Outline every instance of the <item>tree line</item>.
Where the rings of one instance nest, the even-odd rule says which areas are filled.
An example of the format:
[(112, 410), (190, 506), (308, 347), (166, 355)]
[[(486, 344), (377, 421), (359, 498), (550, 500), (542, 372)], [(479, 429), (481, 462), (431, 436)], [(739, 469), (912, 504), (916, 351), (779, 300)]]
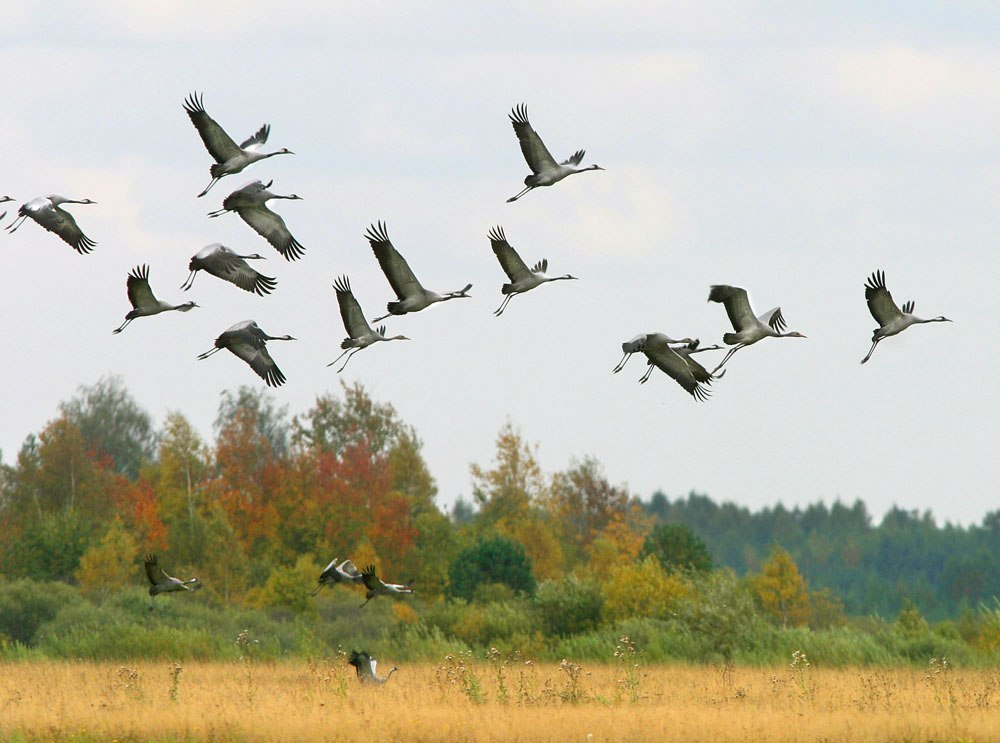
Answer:
[[(0, 467), (0, 576), (70, 583), (95, 596), (142, 582), (141, 555), (154, 552), (176, 573), (199, 576), (210, 599), (222, 605), (309, 610), (302, 583), (334, 556), (379, 565), (380, 574), (394, 580), (414, 580), (421, 601), (453, 600), (486, 602), (571, 578), (601, 588), (599, 599), (606, 612), (620, 617), (643, 610), (635, 581), (644, 581), (671, 596), (682, 594), (691, 575), (726, 568), (750, 582), (758, 606), (783, 625), (836, 624), (844, 614), (894, 616), (910, 607), (933, 619), (955, 618), (999, 594), (1000, 510), (988, 514), (978, 526), (937, 525), (932, 516), (893, 507), (876, 526), (862, 501), (788, 509), (780, 505), (756, 511), (694, 493), (672, 500), (659, 491), (646, 500), (608, 481), (597, 458), (584, 456), (554, 474), (544, 472), (533, 447), (510, 422), (499, 429), (493, 462), (470, 464), (472, 502), (459, 499), (449, 511), (442, 511), (417, 431), (401, 419), (391, 404), (373, 400), (359, 383), (318, 397), (310, 410), (292, 416), (266, 392), (247, 387), (222, 393), (211, 441), (205, 441), (181, 412), (170, 412), (159, 429), (116, 377), (105, 377), (60, 405), (57, 417), (26, 438), (13, 462)], [(629, 574), (631, 596), (608, 580), (626, 568), (640, 573)]]

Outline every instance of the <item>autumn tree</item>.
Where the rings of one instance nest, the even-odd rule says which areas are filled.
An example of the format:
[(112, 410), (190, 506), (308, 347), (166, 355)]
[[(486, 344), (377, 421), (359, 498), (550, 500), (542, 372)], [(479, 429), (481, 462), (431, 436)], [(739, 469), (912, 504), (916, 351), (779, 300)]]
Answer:
[(751, 578), (751, 584), (760, 604), (773, 620), (782, 626), (802, 626), (808, 623), (810, 616), (809, 596), (806, 581), (800, 573), (792, 556), (784, 549), (777, 545), (772, 548), (770, 556), (764, 563), (759, 574)]
[(473, 499), (479, 507), (479, 524), (484, 527), (494, 527), (502, 533), (512, 534), (517, 524), (528, 516), (530, 510), (540, 503), (546, 492), (545, 482), (533, 448), (526, 443), (509, 420), (501, 429), (496, 440), (495, 463), (493, 469), (486, 469), (477, 464), (472, 464), (470, 469), (473, 482)]
[(613, 622), (633, 617), (652, 617), (665, 620), (670, 618), (678, 602), (691, 593), (691, 586), (683, 575), (667, 572), (655, 557), (647, 556), (637, 562), (625, 562), (616, 564), (602, 575), (601, 585), (604, 598), (604, 619)]
[(130, 531), (126, 529), (121, 518), (115, 517), (99, 542), (91, 546), (81, 557), (79, 566), (75, 572), (75, 576), (81, 587), (85, 590), (105, 596), (110, 590), (124, 587), (136, 573), (139, 554), (139, 545)]
[(604, 476), (600, 463), (594, 457), (586, 457), (582, 461), (574, 462), (570, 469), (554, 474), (545, 505), (560, 526), (563, 534), (575, 553), (574, 563), (579, 561), (595, 538), (615, 519), (626, 513), (630, 499), (626, 488), (611, 485)]
[(156, 436), (150, 415), (139, 406), (125, 387), (121, 378), (113, 375), (102, 376), (93, 386), (80, 386), (73, 398), (60, 404), (60, 411), (79, 431), (92, 458), (97, 459), (106, 456), (110, 458), (112, 469), (132, 479), (136, 478), (143, 463), (151, 459), (155, 450)]

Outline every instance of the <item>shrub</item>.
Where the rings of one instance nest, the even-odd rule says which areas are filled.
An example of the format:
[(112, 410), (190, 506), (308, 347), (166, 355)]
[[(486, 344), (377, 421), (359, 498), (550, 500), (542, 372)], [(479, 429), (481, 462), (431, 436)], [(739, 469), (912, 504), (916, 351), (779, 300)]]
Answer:
[(544, 632), (549, 635), (566, 636), (594, 629), (600, 622), (603, 603), (603, 598), (599, 586), (593, 582), (580, 580), (571, 576), (559, 580), (547, 581), (538, 588), (535, 598), (535, 602)]
[(76, 605), (83, 601), (77, 592), (68, 585), (58, 582), (38, 582), (28, 579), (23, 579), (7, 583), (0, 583), (0, 634), (18, 643), (29, 645), (34, 644), (37, 629), (43, 624), (53, 619), (61, 608)]

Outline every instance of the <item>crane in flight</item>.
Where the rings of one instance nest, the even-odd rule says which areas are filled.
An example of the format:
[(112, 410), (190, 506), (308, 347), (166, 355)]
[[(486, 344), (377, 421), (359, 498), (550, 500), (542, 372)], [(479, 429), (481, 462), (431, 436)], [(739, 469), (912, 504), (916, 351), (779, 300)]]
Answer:
[(366, 599), (360, 607), (363, 607), (372, 599), (378, 596), (395, 596), (413, 593), (412, 582), (402, 584), (386, 583), (379, 578), (376, 574), (376, 570), (374, 565), (369, 565), (361, 573), (363, 582), (366, 588)]
[(317, 587), (307, 595), (315, 596), (325, 584), (331, 586), (341, 583), (361, 583), (363, 578), (361, 573), (350, 559), (346, 559), (340, 562), (338, 558), (334, 558), (322, 572), (319, 577)]
[(525, 187), (521, 192), (507, 199), (508, 203), (515, 201), (531, 190), (537, 187), (550, 186), (573, 174), (594, 170), (605, 170), (596, 164), (581, 168), (579, 166), (585, 154), (585, 150), (579, 150), (562, 163), (557, 163), (538, 134), (529, 122), (526, 105), (522, 103), (514, 107), (509, 115), (510, 120), (518, 139), (523, 156), (532, 172), (524, 178)]
[(441, 294), (425, 289), (420, 283), (406, 261), (393, 245), (388, 236), (386, 224), (379, 222), (370, 226), (365, 235), (369, 242), (383, 272), (399, 300), (387, 302), (387, 314), (373, 319), (372, 322), (378, 322), (392, 315), (402, 315), (422, 310), (433, 304), (457, 298), (469, 298), (468, 292), (472, 287), (471, 282), (461, 290)]
[(255, 373), (264, 380), (268, 386), (276, 387), (281, 385), (287, 380), (268, 352), (266, 346), (268, 340), (297, 340), (290, 335), (272, 336), (267, 334), (252, 320), (246, 320), (235, 324), (218, 336), (214, 343), (214, 348), (199, 355), (198, 360), (205, 359), (222, 349), (227, 349), (248, 364)]
[(218, 217), (228, 211), (235, 211), (253, 229), (264, 238), (288, 261), (297, 259), (304, 255), (305, 249), (291, 234), (281, 216), (271, 210), (266, 204), (269, 199), (302, 200), (297, 194), (277, 195), (268, 190), (272, 184), (273, 180), (264, 185), (261, 180), (256, 180), (231, 193), (224, 199), (222, 208), (208, 213), (210, 217)]
[(81, 254), (90, 253), (97, 243), (86, 236), (79, 227), (72, 214), (62, 208), (61, 204), (93, 204), (97, 203), (87, 198), (79, 200), (70, 199), (59, 195), (52, 194), (45, 196), (40, 196), (25, 203), (18, 209), (18, 216), (6, 229), (12, 235), (28, 217), (47, 230), (54, 233)]
[(154, 608), (152, 601), (158, 594), (181, 591), (187, 591), (192, 592), (200, 589), (202, 585), (196, 577), (185, 581), (169, 576), (160, 566), (157, 557), (153, 555), (147, 555), (144, 559), (145, 572), (150, 584), (149, 593), (151, 600), (150, 611)]
[(149, 274), (149, 265), (143, 264), (132, 269), (127, 278), (127, 294), (133, 309), (126, 314), (124, 322), (112, 332), (119, 335), (134, 318), (156, 315), (163, 312), (175, 310), (185, 312), (199, 305), (192, 301), (176, 305), (157, 299), (150, 288), (148, 280)]
[(806, 336), (796, 331), (784, 332), (786, 324), (780, 307), (776, 307), (758, 316), (754, 315), (745, 289), (727, 285), (712, 285), (707, 301), (723, 303), (733, 327), (736, 332), (723, 334), (723, 342), (732, 347), (717, 367), (713, 370), (713, 374), (721, 368), (735, 352), (768, 337), (780, 338), (785, 337), (805, 338)]
[(326, 366), (331, 366), (337, 363), (346, 354), (347, 358), (337, 372), (342, 372), (353, 355), (359, 351), (377, 342), (397, 340), (411, 340), (402, 334), (390, 337), (385, 336), (385, 326), (379, 326), (377, 330), (372, 328), (366, 320), (358, 303), (351, 290), (348, 276), (338, 277), (333, 286), (336, 292), (342, 320), (349, 337), (343, 340), (341, 346), (343, 353)]
[(936, 322), (952, 322), (948, 318), (941, 316), (929, 319), (922, 319), (912, 314), (915, 306), (912, 300), (905, 302), (901, 309), (897, 306), (885, 284), (884, 271), (879, 270), (874, 272), (865, 284), (865, 297), (870, 312), (880, 327), (873, 332), (871, 349), (859, 363), (866, 364), (880, 341), (903, 331), (912, 325)]
[(259, 152), (259, 148), (266, 143), (270, 130), (269, 124), (263, 124), (256, 133), (238, 145), (226, 132), (205, 110), (202, 96), (195, 91), (186, 98), (183, 105), (209, 153), (217, 161), (209, 167), (212, 180), (198, 196), (203, 197), (224, 176), (238, 173), (248, 166), (260, 160), (283, 154), (295, 154), (286, 148), (267, 153)]
[(551, 277), (546, 275), (548, 264), (547, 259), (542, 259), (533, 268), (529, 269), (515, 249), (507, 241), (502, 227), (496, 225), (488, 234), (492, 248), (502, 268), (511, 281), (502, 285), (501, 293), (506, 296), (499, 308), (494, 312), (494, 316), (500, 316), (511, 299), (518, 294), (524, 293), (545, 283), (561, 280), (576, 280), (577, 277), (567, 274)]
[(203, 270), (246, 291), (262, 296), (270, 293), (276, 288), (277, 282), (275, 278), (266, 276), (251, 268), (247, 262), (249, 260), (261, 260), (265, 258), (258, 254), (241, 255), (219, 243), (214, 243), (204, 247), (189, 260), (189, 277), (181, 287), (185, 291), (190, 289), (198, 271)]

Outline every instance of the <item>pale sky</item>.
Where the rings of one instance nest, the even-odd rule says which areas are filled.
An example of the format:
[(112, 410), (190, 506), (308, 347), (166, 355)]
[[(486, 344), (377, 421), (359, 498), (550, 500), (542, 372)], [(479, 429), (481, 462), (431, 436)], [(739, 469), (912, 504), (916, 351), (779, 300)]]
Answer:
[[(0, 68), (4, 73), (2, 194), (13, 195), (5, 226), (19, 203), (50, 192), (99, 204), (68, 207), (97, 248), (84, 257), (30, 221), (12, 236), (0, 234), (6, 362), (0, 368), (0, 448), (9, 464), (27, 434), (40, 431), (79, 386), (116, 373), (159, 426), (168, 410), (180, 410), (210, 440), (220, 391), (264, 383), (229, 352), (196, 361), (226, 327), (252, 317), (269, 333), (299, 338), (270, 348), (289, 382), (272, 393), (292, 413), (306, 412), (318, 396), (356, 379), (417, 429), (444, 508), (470, 491), (469, 463), (491, 464), (498, 430), (508, 418), (537, 449), (543, 470), (554, 472), (589, 454), (603, 463), (608, 479), (647, 499), (658, 488), (674, 498), (693, 490), (753, 508), (863, 499), (877, 518), (890, 506), (932, 511), (939, 521), (978, 522), (997, 500), (998, 334), (989, 317), (1000, 269), (996, 238), (1000, 188), (1000, 10), (995, 3), (674, 3), (520, 2), (480, 10), (467, 3), (105, 2), (13, 4), (1, 13)], [(746, 287), (758, 313), (780, 304), (789, 325), (808, 339), (768, 339), (735, 355), (708, 403), (697, 403), (660, 372), (640, 387), (644, 358), (611, 375), (624, 340), (652, 330), (718, 344), (729, 327), (723, 306), (705, 302), (714, 282)], [(392, 292), (362, 234), (375, 220), (386, 220), (392, 240), (426, 287), (444, 292), (473, 282), (472, 297), (386, 321), (388, 331), (415, 339), (362, 350), (340, 376), (329, 367), (345, 335), (331, 282), (345, 272), (368, 318), (382, 314)], [(192, 91), (203, 92), (206, 110), (239, 142), (269, 122), (268, 149), (294, 150), (224, 179), (201, 200), (211, 159), (181, 106)], [(305, 200), (271, 202), (308, 252), (289, 264), (234, 214), (208, 220), (225, 195), (257, 177)], [(528, 172), (506, 114), (520, 101), (552, 153), (561, 160), (581, 148), (607, 171), (581, 174), (507, 204)], [(202, 272), (189, 293), (180, 292), (190, 256), (212, 241), (269, 258), (255, 267), (279, 281), (274, 295), (257, 298)], [(869, 364), (860, 365), (875, 326), (864, 301), (863, 281), (881, 268), (898, 303), (914, 298), (919, 316), (947, 315), (955, 323), (918, 326), (880, 344)], [(486, 237), (497, 224), (529, 265), (548, 257), (550, 273), (580, 276), (516, 297), (497, 319), (504, 277)], [(199, 302), (198, 310), (138, 319), (114, 337), (126, 311), (125, 276), (140, 263), (149, 263), (151, 287), (161, 300)]]

